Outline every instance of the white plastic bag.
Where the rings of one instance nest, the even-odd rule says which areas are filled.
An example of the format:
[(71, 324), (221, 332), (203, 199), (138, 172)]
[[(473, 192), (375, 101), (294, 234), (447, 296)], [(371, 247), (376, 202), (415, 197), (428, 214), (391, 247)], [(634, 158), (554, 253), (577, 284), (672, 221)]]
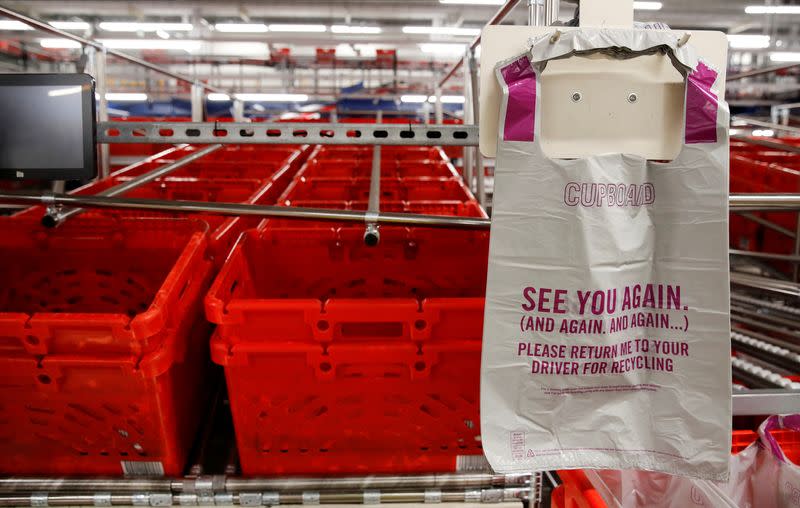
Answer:
[[(547, 36), (533, 43), (529, 53), (498, 65), (497, 74), (504, 92), (500, 119), (483, 344), (481, 396), (482, 440), (485, 453), (496, 472), (511, 472), (581, 468), (641, 469), (715, 480), (727, 479), (731, 416), (728, 237), (728, 110), (712, 89), (718, 74), (667, 31), (583, 30), (566, 32), (554, 43)], [(608, 154), (573, 160), (551, 160), (542, 152), (539, 133), (541, 96), (538, 77), (547, 60), (598, 51), (627, 58), (646, 53), (665, 52), (687, 79), (684, 145), (672, 162), (653, 162), (636, 155)]]
[(800, 414), (781, 416), (772, 416), (762, 423), (758, 431), (759, 439), (737, 454), (730, 457), (730, 477), (727, 483), (720, 483), (684, 478), (658, 473), (635, 471), (605, 471), (589, 472), (588, 478), (609, 503), (627, 508), (643, 507), (654, 508), (682, 508), (688, 506), (701, 506), (705, 508), (763, 508), (792, 508), (800, 506), (800, 467), (788, 460), (781, 445), (772, 434), (773, 430), (784, 429), (800, 432)]

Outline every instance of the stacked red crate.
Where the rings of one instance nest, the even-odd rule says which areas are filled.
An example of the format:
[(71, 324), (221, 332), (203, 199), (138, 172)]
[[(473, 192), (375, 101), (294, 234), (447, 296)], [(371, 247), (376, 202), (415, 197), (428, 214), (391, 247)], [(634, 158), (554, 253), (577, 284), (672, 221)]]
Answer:
[[(212, 342), (212, 359), (225, 367), (242, 469), (247, 475), (274, 474), (389, 473), (466, 470), (483, 466), (478, 410), (479, 370), (488, 240), (486, 231), (388, 226), (381, 227), (380, 243), (371, 247), (364, 243), (364, 224), (271, 219), (245, 234), (228, 258), (206, 299), (207, 317), (218, 326)], [(439, 149), (420, 147), (382, 147), (381, 211), (487, 217)], [(318, 147), (278, 201), (286, 206), (364, 210), (367, 204), (373, 147)]]

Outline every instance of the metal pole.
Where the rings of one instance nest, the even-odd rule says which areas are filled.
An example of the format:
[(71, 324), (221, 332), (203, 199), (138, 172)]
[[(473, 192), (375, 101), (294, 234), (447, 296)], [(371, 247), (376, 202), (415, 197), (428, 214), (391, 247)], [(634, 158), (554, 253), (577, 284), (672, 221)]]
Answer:
[[(472, 75), (474, 66), (474, 54), (470, 46), (465, 46), (464, 65), (464, 87), (463, 85), (465, 99), (464, 104), (464, 114), (463, 121), (465, 125), (471, 125), (475, 124), (475, 102), (473, 99), (475, 92), (473, 89)], [(464, 147), (463, 151), (464, 155), (463, 160), (463, 177), (468, 188), (472, 192), (474, 189), (473, 185), (475, 164), (474, 155), (475, 153), (471, 147)]]
[(770, 128), (770, 129), (791, 132), (796, 134), (800, 133), (800, 128), (796, 127), (789, 126), (781, 123), (774, 123), (746, 117), (736, 115), (731, 119), (733, 123), (737, 121), (752, 125)]
[(193, 122), (204, 122), (204, 88), (197, 82), (192, 84), (191, 89), (191, 113)]
[[(118, 196), (168, 174), (217, 150), (223, 145), (210, 145), (176, 161), (139, 176), (99, 193), (98, 196), (109, 197)], [(75, 208), (65, 211), (54, 209), (48, 206), (48, 212), (42, 219), (43, 226), (52, 227), (56, 226), (68, 218), (82, 213), (84, 210), (80, 208)]]
[(434, 112), (435, 118), (435, 124), (439, 125), (443, 123), (443, 106), (441, 100), (442, 94), (442, 90), (440, 86), (436, 86), (434, 90), (435, 96)]
[(793, 153), (800, 153), (800, 146), (762, 139), (758, 139), (740, 136), (731, 136), (730, 140), (748, 143)]
[(234, 99), (232, 106), (233, 111), (232, 114), (234, 122), (242, 122), (246, 121), (244, 113), (244, 102), (238, 99)]
[(364, 235), (364, 241), (367, 246), (374, 246), (378, 244), (380, 240), (379, 228), (377, 222), (372, 220), (373, 216), (377, 217), (380, 211), (381, 165), (381, 145), (375, 145), (373, 149), (373, 157), (370, 180), (370, 187), (368, 199), (368, 209), (366, 215), (366, 227)]
[(770, 291), (795, 297), (800, 297), (800, 285), (796, 283), (772, 279), (765, 277), (737, 272), (731, 272), (730, 277), (731, 283), (748, 287)]
[(790, 230), (772, 222), (759, 216), (755, 215), (751, 213), (739, 213), (739, 215), (745, 218), (763, 226), (769, 229), (773, 230), (791, 238), (795, 238), (796, 237), (795, 233)]
[[(797, 222), (795, 236), (794, 250), (793, 251), (795, 257), (800, 257), (800, 214), (798, 214), (796, 218)], [(796, 282), (800, 282), (800, 264), (795, 263), (793, 276), (795, 277), (792, 279)]]
[[(85, 46), (91, 46), (97, 49), (107, 51), (107, 53), (113, 56), (152, 70), (181, 81), (192, 83), (196, 80), (192, 78), (178, 73), (173, 72), (166, 68), (159, 66), (137, 57), (112, 49), (105, 48), (102, 44), (94, 40), (84, 38), (65, 31), (59, 30), (44, 22), (7, 8), (0, 5), (0, 15), (19, 21), (41, 31), (77, 42)], [(207, 84), (203, 84), (204, 88), (216, 92), (224, 93), (225, 90)]]
[[(215, 203), (200, 201), (165, 200), (149, 199), (132, 199), (107, 196), (55, 195), (8, 191), (0, 191), (0, 202), (34, 205), (60, 205), (112, 209), (136, 209), (175, 212), (196, 212), (235, 216), (241, 215), (252, 216), (343, 221), (364, 223), (367, 219), (367, 212), (360, 211), (274, 206), (232, 203)], [(413, 226), (432, 226), (488, 229), (492, 223), (489, 219), (462, 217), (396, 213), (385, 212), (369, 218), (380, 224), (399, 224)], [(800, 210), (800, 195), (794, 195), (783, 203), (783, 208), (775, 207), (777, 201), (768, 199), (765, 201), (773, 205), (772, 210), (779, 209)], [(160, 168), (155, 178), (164, 174), (164, 168)], [(730, 197), (732, 206), (737, 195)], [(794, 287), (800, 287), (799, 284), (786, 282)]]
[(558, 20), (559, 14), (560, 0), (545, 0), (544, 11), (544, 25), (549, 26), (553, 24)]
[(743, 256), (775, 260), (791, 262), (792, 263), (800, 263), (800, 255), (787, 255), (770, 253), (735, 250), (732, 249), (728, 252), (732, 255)]
[[(500, 24), (508, 15), (511, 11), (519, 2), (519, 0), (508, 0), (486, 24), (484, 28), (488, 27), (488, 26)], [(445, 76), (440, 80), (439, 85), (441, 87), (452, 77), (453, 77), (464, 61), (463, 56), (459, 61), (455, 62)], [(470, 48), (474, 50), (480, 43), (481, 37), (479, 34), (470, 44)]]
[[(97, 109), (97, 117), (99, 122), (105, 122), (109, 120), (107, 101), (106, 97), (107, 89), (107, 54), (105, 48), (98, 49), (92, 48), (94, 55), (96, 91), (98, 96)], [(108, 144), (99, 144), (99, 172), (100, 178), (105, 178), (109, 176), (110, 172), (110, 150)]]
[[(480, 119), (479, 115), (480, 111), (479, 99), (478, 68), (473, 49), (469, 49), (469, 65), (468, 65), (470, 85), (469, 89), (472, 103), (472, 124), (479, 125)], [(480, 206), (485, 209), (486, 205), (485, 182), (485, 171), (482, 156), (478, 147), (473, 147), (474, 159), (474, 164), (473, 173), (476, 178), (476, 184), (477, 196)]]
[(776, 66), (753, 70), (736, 74), (732, 74), (727, 76), (726, 81), (732, 81), (750, 77), (773, 73), (794, 68), (800, 66), (800, 63), (794, 63), (792, 64)]

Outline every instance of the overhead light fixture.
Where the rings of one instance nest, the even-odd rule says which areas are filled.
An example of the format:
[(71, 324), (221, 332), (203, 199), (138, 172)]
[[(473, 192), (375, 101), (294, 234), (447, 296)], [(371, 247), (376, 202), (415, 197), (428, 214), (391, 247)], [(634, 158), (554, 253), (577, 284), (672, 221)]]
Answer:
[(234, 33), (263, 33), (269, 31), (266, 25), (262, 23), (218, 23), (214, 25), (214, 29), (221, 32)]
[(744, 34), (729, 34), (727, 35), (729, 46), (734, 49), (759, 49), (768, 48), (770, 45), (770, 35)]
[(33, 30), (33, 28), (26, 24), (19, 21), (13, 20), (0, 20), (0, 30), (14, 31)]
[(145, 93), (116, 93), (110, 92), (105, 94), (106, 100), (111, 101), (119, 101), (132, 102), (137, 101), (139, 102), (148, 100), (148, 95)]
[(49, 24), (55, 28), (63, 30), (77, 30), (77, 31), (90, 29), (91, 25), (87, 22), (79, 21), (50, 21)]
[[(465, 103), (465, 97), (460, 95), (442, 95), (440, 98), (440, 102), (443, 104), (461, 104)], [(428, 103), (436, 103), (436, 96), (431, 95), (428, 99)]]
[(425, 103), (428, 99), (428, 95), (402, 95), (400, 99), (402, 103)]
[(209, 93), (206, 98), (210, 101), (228, 101), (230, 100), (230, 96), (228, 94), (222, 93)]
[(308, 100), (308, 95), (304, 94), (274, 93), (239, 93), (234, 96), (239, 100), (255, 102), (304, 102)]
[(472, 5), (503, 5), (505, 2), (505, 0), (438, 0), (442, 4), (449, 4)]
[(79, 42), (64, 38), (51, 38), (47, 39), (41, 39), (39, 42), (42, 47), (48, 49), (74, 49), (81, 48), (82, 45)]
[(99, 41), (106, 47), (112, 49), (154, 50), (183, 50), (188, 52), (198, 50), (201, 45), (201, 41), (197, 40), (178, 40), (148, 39), (100, 39)]
[(464, 55), (466, 46), (462, 44), (432, 43), (422, 43), (417, 45), (422, 52), (442, 56), (460, 56)]
[(190, 23), (176, 23), (144, 22), (102, 22), (98, 24), (99, 29), (112, 32), (155, 32), (159, 30), (168, 31), (191, 31), (195, 27)]
[(317, 33), (326, 32), (328, 28), (324, 25), (312, 24), (270, 24), (268, 27), (269, 31), (278, 32), (313, 32)]
[(378, 34), (382, 33), (382, 29), (380, 27), (372, 26), (362, 26), (340, 25), (332, 25), (330, 28), (332, 33), (339, 34)]
[(750, 14), (800, 14), (800, 5), (750, 5), (745, 7), (745, 13)]
[(774, 52), (769, 54), (771, 62), (788, 63), (800, 62), (800, 52)]
[(663, 6), (662, 2), (654, 1), (634, 1), (633, 6), (634, 10), (649, 10), (654, 11), (661, 10)]
[(404, 26), (402, 29), (403, 33), (410, 34), (446, 35), (463, 36), (478, 36), (482, 30), (478, 28), (443, 27), (431, 26)]

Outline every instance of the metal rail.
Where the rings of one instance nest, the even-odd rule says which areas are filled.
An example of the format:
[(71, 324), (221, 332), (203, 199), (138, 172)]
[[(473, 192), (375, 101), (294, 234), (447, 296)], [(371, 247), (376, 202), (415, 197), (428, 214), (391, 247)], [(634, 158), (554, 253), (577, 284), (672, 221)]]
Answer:
[[(504, 20), (511, 11), (519, 2), (519, 0), (508, 0), (486, 24), (483, 29), (489, 26), (498, 24)], [(454, 76), (463, 63), (464, 57), (455, 62), (448, 72), (440, 81), (438, 86), (442, 87), (448, 80)], [(470, 49), (474, 50), (480, 43), (481, 39), (480, 33), (469, 45)]]
[(792, 263), (800, 263), (800, 256), (770, 253), (746, 251), (732, 249), (728, 252), (732, 255), (742, 256), (774, 260), (785, 261)]
[(209, 84), (200, 82), (194, 78), (171, 71), (166, 68), (152, 63), (140, 58), (112, 49), (107, 48), (101, 43), (91, 39), (87, 39), (65, 31), (60, 30), (46, 23), (13, 10), (6, 7), (0, 6), (0, 15), (22, 22), (38, 30), (45, 32), (80, 43), (81, 45), (93, 47), (115, 57), (119, 58), (181, 81), (198, 85), (208, 90), (216, 92), (227, 93), (227, 90), (222, 89)]
[[(324, 220), (363, 223), (369, 221), (380, 224), (420, 226), (488, 229), (491, 225), (491, 219), (384, 212), (385, 213), (370, 213), (362, 211), (276, 206), (234, 203), (172, 200), (121, 198), (117, 197), (56, 194), (43, 194), (8, 191), (0, 191), (0, 202), (49, 206), (58, 205), (113, 209), (134, 209), (173, 212), (196, 212), (235, 216), (252, 216)], [(730, 195), (730, 204), (732, 208), (743, 207), (749, 209), (792, 210), (800, 210), (800, 195), (768, 194), (757, 195)], [(757, 277), (755, 279), (764, 279), (764, 284), (773, 280)], [(800, 290), (796, 290), (787, 294), (800, 294)], [(783, 283), (796, 288), (797, 284)], [(754, 277), (750, 275), (738, 274), (742, 277)]]
[(734, 272), (730, 273), (730, 283), (734, 284), (796, 297), (800, 297), (800, 284), (791, 282), (768, 278), (756, 275)]
[(732, 81), (750, 77), (773, 73), (794, 68), (796, 67), (800, 67), (800, 63), (794, 63), (792, 64), (784, 65), (762, 68), (735, 74), (728, 75), (725, 81)]
[(380, 475), (368, 476), (245, 478), (218, 475), (189, 478), (164, 478), (142, 479), (120, 478), (87, 478), (65, 477), (50, 478), (28, 477), (12, 477), (0, 478), (0, 494), (31, 492), (63, 493), (85, 491), (93, 491), (123, 493), (138, 492), (213, 493), (261, 492), (265, 491), (288, 492), (346, 490), (435, 489), (446, 490), (515, 487), (528, 485), (530, 475), (520, 474), (501, 475), (485, 472), (481, 473), (453, 473), (410, 475)]
[(288, 122), (266, 123), (219, 122), (103, 122), (98, 124), (97, 139), (98, 143), (153, 143), (230, 144), (304, 144), (371, 145), (440, 146), (478, 146), (478, 125), (455, 125), (359, 123), (292, 123)]
[(747, 124), (756, 126), (765, 127), (775, 130), (780, 130), (795, 133), (800, 133), (800, 128), (787, 125), (774, 123), (756, 119), (747, 117), (739, 116), (735, 116), (731, 119), (733, 123), (734, 122), (739, 121)]
[(774, 149), (794, 153), (800, 153), (800, 146), (762, 139), (739, 136), (731, 136), (729, 140), (743, 142), (763, 146)]
[[(223, 146), (218, 144), (208, 146), (179, 159), (173, 163), (167, 164), (98, 193), (97, 196), (113, 197), (118, 196), (155, 180), (189, 164), (221, 148)], [(53, 207), (48, 207), (48, 212), (42, 219), (42, 223), (47, 227), (54, 227), (69, 218), (77, 215), (85, 211), (81, 208), (74, 208), (67, 210), (63, 210)]]

